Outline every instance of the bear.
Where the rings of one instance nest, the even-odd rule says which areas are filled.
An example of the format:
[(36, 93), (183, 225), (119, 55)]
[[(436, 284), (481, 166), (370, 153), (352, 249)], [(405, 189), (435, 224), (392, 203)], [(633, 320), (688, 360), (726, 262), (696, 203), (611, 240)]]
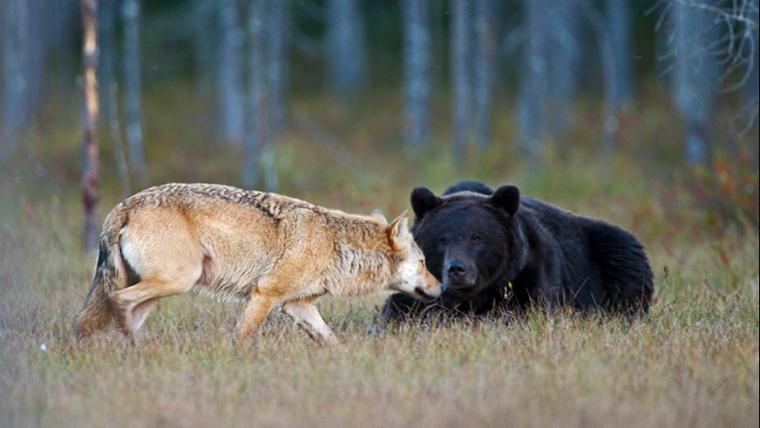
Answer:
[(570, 307), (583, 312), (595, 310), (631, 316), (648, 313), (654, 291), (653, 276), (644, 247), (630, 232), (601, 220), (577, 215), (536, 199), (521, 196), (518, 187), (504, 184), (495, 190), (478, 181), (463, 181), (452, 186), (440, 197), (424, 186), (411, 191), (411, 204), (416, 217), (411, 231), (426, 258), (428, 268), (444, 287), (442, 295), (433, 302), (419, 302), (400, 294), (393, 294), (386, 300), (381, 311), (381, 318), (385, 323), (419, 318), (423, 314), (445, 313), (452, 315), (464, 314), (481, 315), (496, 313), (517, 314), (532, 306), (539, 305), (546, 308)]

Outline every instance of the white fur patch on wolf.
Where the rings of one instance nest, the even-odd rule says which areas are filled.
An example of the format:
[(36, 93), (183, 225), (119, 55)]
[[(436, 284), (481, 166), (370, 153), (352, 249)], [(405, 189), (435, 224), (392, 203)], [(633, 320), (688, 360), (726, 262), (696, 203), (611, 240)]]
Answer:
[(126, 264), (128, 264), (135, 273), (140, 277), (145, 277), (147, 273), (147, 268), (140, 257), (140, 252), (130, 238), (126, 228), (120, 231), (120, 237), (119, 246), (121, 250), (122, 258)]

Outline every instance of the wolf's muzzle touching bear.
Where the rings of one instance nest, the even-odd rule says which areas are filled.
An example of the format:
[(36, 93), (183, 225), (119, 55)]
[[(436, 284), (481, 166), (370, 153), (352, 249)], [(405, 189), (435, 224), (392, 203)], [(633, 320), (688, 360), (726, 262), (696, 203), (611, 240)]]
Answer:
[(482, 182), (461, 182), (449, 188), (440, 198), (424, 187), (413, 189), (411, 201), (416, 217), (412, 234), (425, 255), (429, 269), (444, 285), (444, 293), (436, 302), (417, 302), (397, 293), (387, 299), (382, 311), (383, 320), (401, 320), (419, 315), (439, 312), (484, 314), (496, 309), (519, 310), (536, 303), (549, 307), (567, 305), (580, 310), (602, 309), (612, 312), (631, 314), (647, 312), (653, 295), (652, 273), (643, 247), (635, 237), (623, 229), (596, 219), (579, 216), (534, 199), (521, 197), (517, 186), (505, 185), (493, 191)]

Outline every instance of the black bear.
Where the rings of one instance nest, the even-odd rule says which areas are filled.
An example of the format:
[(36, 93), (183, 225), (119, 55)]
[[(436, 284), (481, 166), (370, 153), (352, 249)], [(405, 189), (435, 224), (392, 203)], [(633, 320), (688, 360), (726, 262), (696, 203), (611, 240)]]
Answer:
[(567, 305), (580, 310), (600, 309), (630, 315), (647, 312), (653, 295), (653, 276), (643, 246), (632, 234), (618, 227), (596, 219), (579, 216), (532, 198), (521, 198), (517, 187), (510, 185), (501, 186), (494, 191), (483, 183), (468, 181), (451, 186), (440, 198), (423, 186), (412, 191), (411, 202), (416, 217), (412, 232), (425, 255), (428, 268), (445, 286), (444, 294), (437, 301), (422, 303), (396, 293), (388, 298), (382, 310), (382, 318), (387, 321), (407, 319), (425, 313), (438, 312), (484, 314), (499, 309), (510, 311), (520, 310), (534, 304), (540, 304), (550, 308)]

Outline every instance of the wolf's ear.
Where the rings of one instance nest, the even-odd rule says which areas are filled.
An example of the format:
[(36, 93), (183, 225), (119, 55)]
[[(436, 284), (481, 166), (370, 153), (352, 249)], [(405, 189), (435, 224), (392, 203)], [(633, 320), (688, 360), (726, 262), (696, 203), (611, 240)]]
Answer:
[(388, 224), (387, 220), (385, 216), (380, 209), (376, 208), (371, 211), (370, 215), (379, 221), (383, 224), (386, 225)]
[(432, 191), (425, 187), (418, 187), (413, 189), (411, 196), (411, 202), (413, 210), (418, 220), (422, 219), (427, 213), (442, 204), (443, 200), (435, 195)]
[(505, 185), (499, 187), (488, 200), (488, 203), (507, 212), (511, 216), (515, 214), (519, 208), (520, 196), (519, 189), (513, 185)]
[(408, 212), (406, 209), (402, 214), (392, 221), (390, 225), (388, 225), (386, 230), (387, 232), (389, 241), (393, 250), (397, 252), (409, 249), (410, 241), (412, 238), (411, 234), (408, 229)]

